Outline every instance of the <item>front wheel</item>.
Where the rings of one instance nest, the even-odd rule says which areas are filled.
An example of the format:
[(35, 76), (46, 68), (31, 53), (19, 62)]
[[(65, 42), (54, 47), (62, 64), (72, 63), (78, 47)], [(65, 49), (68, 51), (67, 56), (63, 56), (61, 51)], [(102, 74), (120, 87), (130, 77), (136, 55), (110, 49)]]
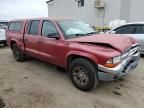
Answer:
[(20, 62), (24, 61), (25, 57), (25, 56), (17, 45), (18, 44), (13, 44), (12, 49), (14, 57), (16, 61)]
[(97, 86), (98, 86), (99, 82), (99, 80), (97, 74), (97, 66), (94, 65), (90, 60), (81, 58), (77, 58), (79, 59), (76, 59), (70, 63), (69, 70), (70, 78), (73, 84), (79, 89), (83, 91), (89, 91)]

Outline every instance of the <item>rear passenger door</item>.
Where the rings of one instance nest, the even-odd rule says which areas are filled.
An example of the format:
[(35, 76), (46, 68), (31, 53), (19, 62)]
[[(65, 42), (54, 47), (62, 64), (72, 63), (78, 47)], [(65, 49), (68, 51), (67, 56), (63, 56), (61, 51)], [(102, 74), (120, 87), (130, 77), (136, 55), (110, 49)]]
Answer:
[(25, 49), (27, 54), (33, 56), (34, 57), (38, 57), (39, 53), (38, 52), (38, 44), (39, 30), (40, 21), (38, 20), (32, 20), (28, 22), (27, 29), (24, 37)]
[(141, 24), (137, 25), (136, 33), (134, 34), (137, 34), (141, 36), (143, 36), (142, 39), (144, 38), (144, 24), (139, 25)]
[(120, 27), (113, 31), (117, 32), (115, 33), (118, 34), (134, 34), (136, 31), (136, 26), (134, 25), (126, 25), (128, 26), (124, 26)]
[(138, 25), (137, 26), (137, 30), (136, 31), (135, 38), (139, 40), (138, 41), (140, 42), (140, 52), (144, 50), (144, 24), (140, 24)]

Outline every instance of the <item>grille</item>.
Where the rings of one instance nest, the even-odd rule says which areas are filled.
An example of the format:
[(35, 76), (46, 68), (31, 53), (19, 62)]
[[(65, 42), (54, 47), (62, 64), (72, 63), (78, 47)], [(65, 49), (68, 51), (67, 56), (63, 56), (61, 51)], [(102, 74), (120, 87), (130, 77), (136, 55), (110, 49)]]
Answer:
[(139, 45), (137, 44), (135, 44), (133, 45), (124, 52), (126, 53), (123, 53), (122, 59), (125, 59), (132, 55), (134, 55), (138, 53), (139, 51)]

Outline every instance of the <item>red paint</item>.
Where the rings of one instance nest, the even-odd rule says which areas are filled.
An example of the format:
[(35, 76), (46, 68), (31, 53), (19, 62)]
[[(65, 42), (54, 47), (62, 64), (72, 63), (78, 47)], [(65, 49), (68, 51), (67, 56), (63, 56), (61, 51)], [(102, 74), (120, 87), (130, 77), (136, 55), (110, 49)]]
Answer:
[[(95, 35), (91, 36), (82, 37), (71, 39), (65, 40), (62, 32), (57, 24), (57, 20), (55, 19), (50, 19), (44, 18), (42, 19), (38, 19), (41, 21), (39, 27), (39, 32), (37, 36), (30, 35), (26, 33), (29, 20), (21, 20), (19, 21), (23, 21), (23, 26), (21, 32), (15, 32), (7, 30), (6, 34), (7, 36), (7, 42), (10, 47), (14, 41), (22, 50), (23, 52), (24, 53), (30, 56), (46, 61), (50, 63), (55, 64), (62, 67), (67, 68), (68, 61), (67, 63), (67, 61), (69, 57), (75, 55), (87, 58), (93, 61), (94, 63), (104, 65), (107, 61), (109, 59), (117, 56), (124, 52), (125, 48), (126, 49), (136, 42), (134, 39), (124, 36), (115, 36), (112, 34)], [(45, 20), (49, 20), (53, 22), (57, 29), (60, 35), (60, 39), (57, 40), (52, 38), (48, 38), (41, 35), (42, 21)], [(99, 45), (97, 45), (97, 43), (102, 44), (107, 44), (113, 47), (113, 48), (105, 46)], [(18, 21), (16, 20), (14, 21), (10, 21), (13, 22)]]

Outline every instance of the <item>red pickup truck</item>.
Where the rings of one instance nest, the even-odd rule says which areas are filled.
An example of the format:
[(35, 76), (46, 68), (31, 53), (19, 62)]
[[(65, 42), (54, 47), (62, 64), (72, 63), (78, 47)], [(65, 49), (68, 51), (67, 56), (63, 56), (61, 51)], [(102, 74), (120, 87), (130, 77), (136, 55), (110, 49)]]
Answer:
[(8, 46), (12, 49), (14, 57), (18, 62), (24, 61), (25, 57), (28, 56), (34, 57), (39, 59), (56, 65), (66, 69), (69, 73), (70, 78), (73, 84), (79, 89), (84, 91), (88, 91), (92, 89), (98, 85), (100, 80), (113, 80), (117, 79), (126, 74), (137, 67), (139, 59), (139, 53), (138, 51), (139, 45), (136, 40), (130, 37), (123, 36), (119, 35), (109, 34), (104, 34), (100, 35), (91, 27), (87, 24), (81, 21), (72, 19), (44, 18), (35, 19), (15, 20), (9, 22), (8, 28), (6, 32)]

